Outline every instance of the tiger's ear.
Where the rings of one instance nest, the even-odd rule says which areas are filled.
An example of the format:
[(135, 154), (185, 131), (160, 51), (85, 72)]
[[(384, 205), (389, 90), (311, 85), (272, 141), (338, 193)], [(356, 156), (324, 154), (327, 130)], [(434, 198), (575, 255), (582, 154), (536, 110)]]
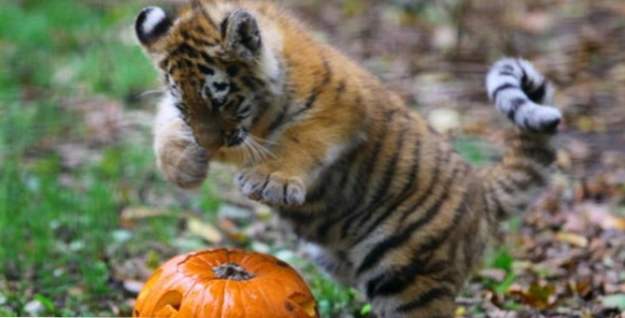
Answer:
[(142, 45), (148, 49), (149, 49), (161, 38), (168, 33), (172, 25), (171, 19), (163, 9), (159, 7), (147, 7), (140, 12), (136, 19), (135, 26), (136, 35)]
[(247, 62), (251, 62), (255, 60), (260, 56), (262, 49), (262, 40), (259, 26), (255, 18), (249, 13), (243, 10), (237, 10), (231, 14), (222, 22), (221, 27), (222, 38), (224, 38), (226, 49), (240, 59)]

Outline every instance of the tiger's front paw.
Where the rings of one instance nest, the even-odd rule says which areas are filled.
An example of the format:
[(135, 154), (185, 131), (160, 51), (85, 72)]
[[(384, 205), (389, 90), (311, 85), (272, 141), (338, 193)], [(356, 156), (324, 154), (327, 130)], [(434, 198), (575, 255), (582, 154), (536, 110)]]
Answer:
[(264, 173), (256, 169), (249, 169), (241, 172), (235, 177), (235, 182), (243, 194), (253, 200), (260, 201), (271, 206), (298, 206), (304, 203), (306, 195), (306, 190), (304, 184), (300, 178), (296, 177), (288, 177), (279, 172), (268, 173)]
[(157, 154), (159, 167), (167, 179), (171, 182), (182, 188), (187, 189), (195, 188), (201, 185), (205, 179), (208, 171), (209, 157), (206, 151), (198, 145), (181, 140), (172, 140), (159, 150)]

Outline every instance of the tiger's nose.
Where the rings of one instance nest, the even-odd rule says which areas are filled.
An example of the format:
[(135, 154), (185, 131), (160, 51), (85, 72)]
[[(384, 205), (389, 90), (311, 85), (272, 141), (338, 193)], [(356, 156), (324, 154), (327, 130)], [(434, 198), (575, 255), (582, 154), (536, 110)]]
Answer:
[(225, 137), (225, 141), (226, 146), (231, 147), (237, 146), (244, 142), (245, 137), (246, 139), (247, 132), (243, 129), (237, 129), (226, 133)]

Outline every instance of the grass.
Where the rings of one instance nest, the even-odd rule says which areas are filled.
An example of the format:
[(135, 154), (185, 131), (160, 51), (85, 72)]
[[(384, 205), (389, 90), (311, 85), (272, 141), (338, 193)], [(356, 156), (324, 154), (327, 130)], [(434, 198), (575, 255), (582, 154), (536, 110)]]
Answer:
[[(98, 10), (79, 1), (60, 0), (56, 1), (26, 1), (5, 3), (0, 13), (0, 49), (4, 52), (0, 58), (0, 224), (0, 265), (3, 275), (0, 279), (0, 315), (116, 315), (106, 303), (122, 300), (112, 284), (112, 276), (109, 261), (112, 236), (119, 227), (119, 212), (124, 206), (142, 203), (138, 191), (142, 183), (155, 177), (150, 145), (118, 141), (97, 149), (98, 159), (86, 162), (68, 172), (64, 167), (56, 145), (66, 140), (78, 143), (87, 142), (84, 137), (85, 128), (79, 115), (67, 107), (71, 99), (102, 95), (121, 101), (133, 101), (138, 92), (148, 89), (154, 82), (154, 71), (137, 46), (118, 35), (128, 33), (128, 25), (138, 8), (131, 5), (120, 5), (109, 11)], [(176, 232), (161, 223), (148, 225), (132, 235), (137, 240), (169, 240)], [(35, 300), (40, 306), (29, 306)], [(128, 312), (128, 308), (120, 308), (121, 312)]]

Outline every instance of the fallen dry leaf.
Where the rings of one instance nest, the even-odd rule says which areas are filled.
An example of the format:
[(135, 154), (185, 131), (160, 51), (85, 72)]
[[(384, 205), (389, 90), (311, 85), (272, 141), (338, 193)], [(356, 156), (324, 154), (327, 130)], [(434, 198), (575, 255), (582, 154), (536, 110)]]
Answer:
[(533, 283), (526, 289), (520, 289), (511, 290), (510, 294), (517, 296), (524, 303), (533, 307), (537, 309), (546, 309), (551, 307), (555, 304), (556, 300), (556, 294), (555, 296), (556, 288), (554, 285), (543, 282), (539, 283)]
[(585, 298), (586, 297), (591, 293), (593, 289), (592, 280), (589, 276), (585, 278), (580, 278), (579, 280), (573, 281), (570, 282), (569, 286), (573, 293), (580, 296), (581, 297)]
[(135, 226), (137, 221), (151, 218), (171, 215), (171, 213), (165, 210), (161, 209), (157, 209), (145, 207), (129, 207), (122, 210), (120, 217), (120, 223), (122, 227), (129, 229)]
[(587, 247), (589, 242), (587, 238), (581, 235), (569, 232), (560, 232), (556, 234), (556, 238), (560, 241), (564, 242), (580, 247), (584, 248)]
[(444, 133), (448, 132), (459, 127), (461, 122), (459, 114), (455, 111), (451, 109), (443, 108), (439, 108), (441, 109), (436, 109), (430, 112), (428, 119), (431, 125), (435, 130), (439, 132)]
[(139, 294), (144, 285), (144, 282), (135, 280), (125, 280), (123, 283), (124, 289), (131, 293), (135, 295)]
[(224, 239), (220, 231), (213, 225), (209, 223), (204, 222), (198, 218), (192, 217), (187, 217), (187, 227), (190, 233), (198, 236), (211, 243), (218, 244)]
[(584, 204), (582, 208), (590, 222), (597, 225), (606, 230), (611, 229), (625, 231), (625, 218), (619, 217), (615, 215), (610, 211), (608, 206), (604, 205), (588, 204)]
[(480, 277), (490, 279), (496, 282), (501, 282), (505, 279), (506, 275), (506, 272), (501, 269), (492, 268), (488, 269), (484, 269), (478, 272)]

